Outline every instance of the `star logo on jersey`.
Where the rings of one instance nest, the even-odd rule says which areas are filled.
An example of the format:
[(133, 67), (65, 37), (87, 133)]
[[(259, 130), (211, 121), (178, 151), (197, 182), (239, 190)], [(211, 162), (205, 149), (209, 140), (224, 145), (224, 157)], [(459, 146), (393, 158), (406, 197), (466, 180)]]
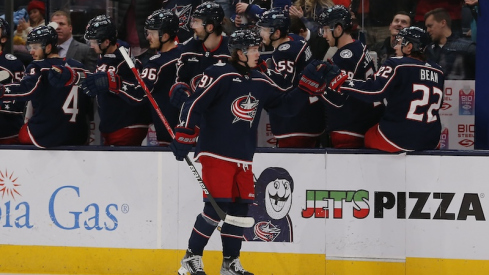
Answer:
[(259, 101), (249, 93), (247, 96), (242, 96), (233, 101), (231, 108), (231, 111), (235, 118), (232, 123), (242, 120), (250, 123), (250, 129), (256, 114)]
[(5, 104), (4, 107), (5, 110), (9, 110), (10, 109), (10, 105), (9, 104)]
[(190, 5), (182, 6), (175, 6), (172, 10), (172, 12), (176, 14), (179, 19), (179, 27), (187, 31), (190, 31), (189, 26), (189, 24), (191, 16), (192, 9), (192, 5), (188, 4)]
[(9, 174), (7, 169), (4, 173), (3, 174), (0, 170), (0, 193), (2, 197), (2, 198), (6, 196), (10, 197), (15, 200), (15, 198), (16, 194), (20, 196), (22, 195), (18, 192), (17, 187), (21, 185), (17, 183), (16, 182), (18, 178), (14, 177), (14, 176), (13, 172)]
[(274, 225), (269, 221), (268, 222), (264, 221), (262, 221), (255, 224), (254, 229), (255, 236), (254, 239), (259, 239), (266, 242), (273, 242), (276, 237), (280, 234), (281, 230)]
[(351, 87), (355, 87), (353, 86), (355, 85), (353, 81), (350, 80), (348, 85)]
[(11, 91), (9, 87), (6, 87), (5, 89), (5, 93), (10, 93)]

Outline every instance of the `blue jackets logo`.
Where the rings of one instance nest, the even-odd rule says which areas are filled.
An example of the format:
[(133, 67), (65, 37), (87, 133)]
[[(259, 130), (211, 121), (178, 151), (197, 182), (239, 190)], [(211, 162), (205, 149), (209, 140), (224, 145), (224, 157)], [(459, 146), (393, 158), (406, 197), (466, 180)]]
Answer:
[(231, 111), (235, 118), (232, 123), (242, 120), (250, 123), (250, 127), (251, 127), (256, 114), (259, 101), (249, 93), (247, 96), (242, 96), (234, 100), (231, 107)]

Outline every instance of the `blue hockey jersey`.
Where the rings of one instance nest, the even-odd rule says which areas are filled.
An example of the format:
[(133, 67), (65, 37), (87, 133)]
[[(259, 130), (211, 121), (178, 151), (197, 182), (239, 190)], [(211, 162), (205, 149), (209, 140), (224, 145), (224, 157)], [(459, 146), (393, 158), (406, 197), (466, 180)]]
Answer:
[[(301, 74), (306, 65), (311, 61), (312, 54), (306, 41), (300, 40), (293, 40), (289, 37), (291, 40), (281, 44), (274, 50), (271, 60), (271, 68), (276, 74), (269, 74), (273, 81), (286, 90), (288, 90), (298, 86)], [(296, 116), (290, 117), (284, 117), (279, 114), (270, 113), (270, 124), (272, 132), (277, 139), (295, 136), (318, 136), (322, 134), (325, 128), (324, 107), (317, 97), (310, 97), (309, 102)]]
[(309, 100), (309, 95), (297, 88), (289, 92), (285, 92), (265, 75), (255, 70), (243, 75), (238, 72), (239, 65), (234, 65), (222, 63), (218, 63), (207, 69), (202, 77), (196, 90), (184, 104), (180, 115), (181, 125), (188, 128), (200, 127), (200, 133), (195, 152), (197, 160), (201, 155), (206, 155), (232, 162), (251, 164), (257, 143), (257, 130), (261, 109), (266, 108), (270, 112), (279, 114), (283, 116), (295, 116)]
[[(12, 101), (3, 101), (0, 105), (0, 139), (17, 136), (24, 122), (24, 117), (23, 112), (25, 108), (26, 102), (14, 100)], [(9, 77), (6, 79), (0, 82), (1, 84), (5, 84), (15, 82), (19, 82), (23, 77), (25, 68), (22, 62), (13, 55), (4, 52), (0, 52), (0, 71), (5, 71), (9, 73)]]
[[(169, 91), (174, 82), (176, 74), (176, 65), (181, 53), (181, 44), (167, 52), (159, 53), (151, 57), (141, 72), (141, 77), (170, 125), (173, 129), (177, 125), (180, 110), (172, 105), (169, 100)], [(123, 80), (121, 89), (119, 95), (131, 104), (142, 102), (148, 104), (148, 100), (144, 90), (137, 82), (131, 82)], [(170, 143), (172, 139), (166, 128), (153, 107), (149, 106), (151, 108), (152, 118), (156, 132), (158, 141), (166, 142)]]
[[(100, 124), (99, 128), (102, 133), (110, 133), (128, 126), (141, 125), (149, 125), (150, 121), (150, 110), (149, 106), (143, 104), (131, 105), (119, 96), (109, 92), (97, 94), (97, 101), (100, 120)], [(125, 61), (118, 49), (113, 54), (106, 54), (98, 59), (96, 72), (101, 72), (112, 71), (118, 75), (124, 80), (135, 83), (137, 81), (133, 73)]]
[(340, 91), (367, 102), (373, 102), (386, 98), (387, 104), (384, 113), (379, 123), (379, 132), (394, 146), (405, 151), (414, 150), (435, 149), (439, 141), (441, 130), (439, 111), (443, 101), (444, 75), (440, 66), (433, 62), (423, 61), (409, 57), (394, 57), (387, 60), (374, 76), (365, 81), (359, 80), (353, 80), (345, 82)]
[(183, 43), (182, 53), (177, 65), (177, 75), (176, 82), (184, 82), (188, 84), (192, 87), (194, 87), (198, 81), (199, 78), (206, 68), (220, 61), (223, 62), (228, 62), (230, 55), (228, 48), (228, 37), (221, 36), (221, 42), (217, 48), (211, 51), (207, 49), (202, 41), (194, 39), (191, 39)]
[(90, 100), (76, 85), (59, 88), (52, 87), (48, 79), (49, 70), (55, 65), (62, 65), (77, 68), (83, 68), (83, 64), (77, 61), (71, 59), (57, 58), (49, 58), (47, 59), (33, 61), (26, 69), (24, 78), (18, 83), (14, 83), (5, 85), (5, 95), (0, 100), (13, 100), (26, 101), (31, 100), (33, 108), (33, 114), (28, 123), (28, 128), (33, 140), (34, 144), (39, 147), (48, 147), (64, 145), (87, 145), (89, 134), (88, 107)]
[[(327, 128), (327, 132), (338, 131), (355, 135), (364, 135), (369, 128), (378, 123), (385, 107), (379, 102), (374, 103), (366, 102), (353, 97), (339, 96), (335, 93), (331, 93), (321, 96), (322, 101), (326, 103), (326, 112), (328, 121)], [(350, 43), (337, 50), (332, 59), (339, 68), (347, 73), (349, 79), (360, 79), (365, 80), (375, 72), (375, 67), (371, 57), (368, 52), (366, 46), (357, 40), (352, 43)]]

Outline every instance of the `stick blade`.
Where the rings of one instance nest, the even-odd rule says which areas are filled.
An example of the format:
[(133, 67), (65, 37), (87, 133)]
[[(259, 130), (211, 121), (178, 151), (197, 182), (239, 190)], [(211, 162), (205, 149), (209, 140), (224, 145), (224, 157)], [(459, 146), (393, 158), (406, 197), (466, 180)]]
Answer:
[(9, 78), (10, 76), (10, 75), (7, 71), (3, 70), (0, 70), (0, 82), (5, 80)]
[(239, 217), (228, 215), (226, 215), (226, 217), (224, 220), (225, 223), (231, 224), (236, 226), (245, 228), (249, 228), (254, 226), (255, 222), (254, 218), (250, 217)]

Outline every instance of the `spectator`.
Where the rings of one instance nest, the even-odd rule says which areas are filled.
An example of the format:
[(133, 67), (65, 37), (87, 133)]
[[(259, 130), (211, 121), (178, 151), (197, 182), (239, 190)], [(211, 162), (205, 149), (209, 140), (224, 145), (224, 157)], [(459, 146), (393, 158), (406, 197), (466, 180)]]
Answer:
[(389, 26), (390, 36), (386, 38), (383, 42), (379, 42), (370, 47), (370, 50), (377, 53), (378, 60), (377, 64), (379, 66), (385, 62), (387, 58), (395, 56), (396, 52), (394, 48), (397, 43), (396, 38), (397, 35), (401, 29), (411, 26), (411, 18), (408, 12), (402, 11), (398, 11), (394, 16), (393, 20)]
[[(17, 101), (3, 101), (0, 105), (0, 144), (19, 144), (18, 133), (23, 124), (23, 112), (25, 108), (25, 102)], [(10, 36), (10, 27), (6, 20), (0, 18), (0, 66), (2, 72), (7, 72), (10, 76), (0, 82), (0, 85), (9, 83), (18, 82), (23, 78), (25, 68), (23, 64), (14, 56), (5, 52), (4, 48)]]
[(29, 20), (27, 23), (22, 17), (19, 21), (15, 35), (20, 38), (14, 38), (22, 44), (26, 43), (27, 36), (33, 28), (45, 25), (45, 3), (41, 1), (37, 0), (33, 0), (28, 4), (27, 9), (29, 16)]
[(321, 36), (316, 32), (312, 32), (308, 30), (301, 19), (295, 16), (291, 16), (290, 32), (298, 35), (304, 38), (305, 41), (309, 44), (312, 54), (312, 59), (323, 60), (324, 57), (329, 48), (328, 42)]
[(388, 103), (384, 113), (379, 123), (368, 130), (365, 136), (365, 147), (390, 152), (396, 152), (434, 149), (438, 148), (441, 130), (439, 110), (442, 105), (444, 86), (444, 74), (436, 63), (426, 60), (424, 53), (429, 40), (425, 31), (417, 27), (410, 27), (401, 30), (398, 35), (396, 50), (398, 58), (389, 58), (382, 66), (375, 75), (367, 80), (350, 80), (340, 88), (340, 92), (368, 102), (374, 102), (385, 98)]
[(233, 6), (235, 10), (231, 16), (231, 21), (234, 21), (236, 27), (241, 28), (245, 26), (251, 28), (253, 28), (263, 13), (271, 8), (283, 8), (291, 6), (291, 0), (274, 0), (276, 1), (262, 0), (249, 1), (233, 0)]
[(475, 70), (476, 46), (474, 42), (460, 37), (451, 30), (451, 19), (447, 11), (442, 8), (437, 8), (425, 14), (425, 23), (427, 30), (433, 42), (429, 44), (426, 53), (427, 58), (439, 64), (442, 68), (445, 75), (445, 79), (475, 79)]
[(476, 42), (477, 32), (477, 22), (479, 7), (478, 0), (465, 0), (465, 3), (469, 8), (472, 14), (472, 19), (470, 25), (470, 29), (469, 33), (472, 41), (475, 42)]
[(63, 11), (55, 11), (51, 17), (51, 21), (58, 23), (58, 28), (56, 29), (58, 36), (58, 42), (59, 56), (74, 59), (84, 64), (85, 68), (91, 72), (94, 72), (95, 70), (97, 59), (97, 55), (94, 50), (87, 45), (79, 42), (74, 39), (72, 35), (72, 25), (71, 18), (69, 14)]
[(71, 71), (79, 70), (84, 74), (83, 65), (75, 60), (59, 58), (57, 47), (57, 34), (54, 28), (48, 25), (35, 28), (27, 35), (27, 46), (34, 60), (26, 69), (26, 74), (19, 83), (6, 84), (4, 88), (0, 84), (0, 100), (7, 101), (15, 100), (24, 101), (31, 100), (33, 108), (33, 115), (22, 127), (19, 133), (20, 144), (33, 144), (38, 147), (43, 148), (65, 145), (84, 145), (88, 143), (89, 134), (88, 111), (89, 98), (84, 95), (72, 81), (61, 83), (55, 87), (50, 80), (49, 73), (52, 67), (64, 65), (71, 67)]
[(426, 19), (426, 13), (435, 9), (442, 8), (448, 13), (451, 20), (451, 30), (455, 33), (457, 37), (461, 37), (463, 33), (462, 32), (462, 7), (463, 1), (459, 0), (436, 0), (424, 1), (418, 0), (415, 11), (415, 15), (414, 19), (415, 23), (414, 25), (423, 28), (426, 24), (422, 21)]
[(312, 32), (317, 32), (319, 27), (317, 22), (320, 12), (324, 9), (333, 7), (336, 4), (331, 0), (298, 0), (290, 7), (289, 12), (291, 16), (295, 16), (299, 18), (303, 21), (305, 26)]

